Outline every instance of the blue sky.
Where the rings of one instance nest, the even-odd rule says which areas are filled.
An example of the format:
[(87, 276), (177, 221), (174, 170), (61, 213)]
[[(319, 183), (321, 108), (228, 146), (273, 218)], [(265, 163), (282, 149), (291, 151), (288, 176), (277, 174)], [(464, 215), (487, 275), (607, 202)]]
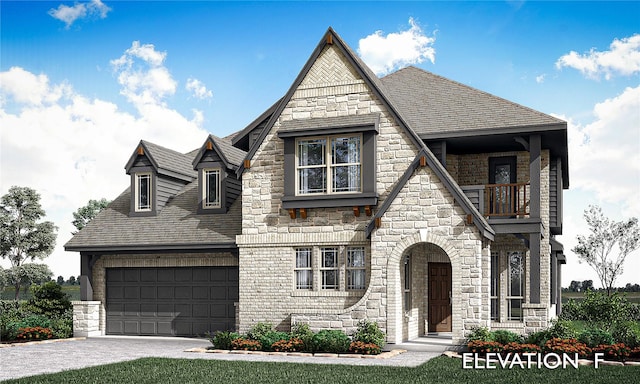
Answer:
[[(0, 194), (14, 184), (38, 189), (49, 218), (59, 226), (58, 247), (47, 260), (55, 275), (79, 274), (79, 254), (63, 252), (62, 246), (70, 237), (72, 212), (92, 198), (115, 198), (129, 183), (123, 167), (140, 138), (184, 152), (199, 146), (209, 132), (222, 137), (243, 128), (286, 92), (329, 25), (381, 76), (409, 64), (569, 121), (571, 189), (565, 192), (565, 217), (563, 242), (569, 262), (563, 273), (564, 287), (572, 280), (598, 279), (594, 272), (571, 254), (576, 235), (587, 231), (581, 213), (590, 204), (601, 204), (606, 215), (616, 219), (640, 215), (640, 7), (638, 2), (212, 2), (91, 1), (1, 2), (0, 47)], [(640, 250), (629, 255), (624, 273), (617, 285), (640, 282)]]

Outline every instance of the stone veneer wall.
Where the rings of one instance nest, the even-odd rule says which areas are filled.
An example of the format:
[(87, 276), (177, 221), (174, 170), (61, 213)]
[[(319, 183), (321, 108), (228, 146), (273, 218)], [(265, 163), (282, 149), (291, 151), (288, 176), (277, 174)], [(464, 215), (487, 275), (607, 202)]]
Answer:
[(100, 311), (101, 301), (72, 301), (73, 309), (73, 337), (86, 337), (99, 336), (103, 334), (100, 328)]
[(101, 334), (104, 334), (106, 329), (106, 312), (105, 308), (106, 290), (106, 268), (139, 267), (173, 267), (238, 266), (238, 257), (229, 252), (222, 252), (218, 253), (193, 253), (139, 254), (103, 255), (96, 262), (93, 267), (93, 299), (100, 303), (100, 310), (99, 327)]

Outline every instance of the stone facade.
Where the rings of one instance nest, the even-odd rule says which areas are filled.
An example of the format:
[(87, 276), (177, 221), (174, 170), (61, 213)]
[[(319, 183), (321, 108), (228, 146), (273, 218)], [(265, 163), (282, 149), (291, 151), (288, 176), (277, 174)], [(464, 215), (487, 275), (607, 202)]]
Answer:
[(100, 313), (101, 301), (72, 301), (73, 309), (73, 337), (88, 337), (104, 335), (104, 329), (100, 329)]

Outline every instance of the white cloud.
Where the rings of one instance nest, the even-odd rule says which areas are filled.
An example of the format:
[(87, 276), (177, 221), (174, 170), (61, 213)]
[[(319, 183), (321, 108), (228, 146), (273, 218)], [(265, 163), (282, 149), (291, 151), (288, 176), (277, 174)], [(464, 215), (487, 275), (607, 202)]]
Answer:
[(544, 82), (546, 77), (546, 74), (544, 74), (536, 76), (535, 81), (536, 79), (536, 83), (540, 84)]
[(167, 68), (163, 65), (166, 57), (166, 52), (157, 52), (153, 44), (147, 44), (141, 45), (139, 41), (134, 41), (131, 46), (120, 58), (112, 60), (111, 64), (118, 77), (118, 83), (123, 87), (120, 92), (123, 95), (138, 108), (148, 104), (160, 104), (164, 103), (164, 98), (174, 94), (177, 87), (177, 83), (172, 77)]
[(418, 24), (413, 18), (409, 18), (409, 23), (411, 27), (407, 30), (395, 33), (390, 33), (383, 37), (382, 31), (378, 31), (364, 38), (359, 40), (358, 53), (369, 67), (378, 75), (383, 75), (411, 64), (421, 63), (427, 60), (435, 63), (435, 49), (432, 47), (435, 42), (435, 30), (432, 37), (426, 36)]
[(193, 96), (199, 99), (209, 99), (213, 97), (212, 91), (207, 89), (205, 85), (199, 80), (190, 77), (187, 81), (185, 88), (192, 92)]
[(640, 90), (640, 86), (633, 88), (626, 88), (622, 94), (597, 104), (592, 111), (596, 119), (591, 123), (583, 126), (570, 120), (568, 126), (571, 181), (572, 187), (594, 192), (599, 200), (606, 202), (620, 204), (631, 217), (640, 215), (640, 144)]
[[(62, 247), (69, 239), (73, 230), (71, 213), (92, 198), (115, 198), (128, 186), (129, 179), (124, 170), (124, 165), (141, 138), (185, 153), (199, 147), (208, 134), (201, 126), (204, 119), (202, 112), (193, 110), (193, 117), (187, 117), (160, 103), (139, 104), (135, 115), (123, 111), (113, 102), (90, 98), (80, 94), (69, 84), (53, 84), (45, 74), (36, 75), (22, 68), (14, 67), (0, 74), (0, 97), (8, 103), (0, 105), (0, 142), (2, 146), (0, 153), (1, 174), (0, 181), (0, 195), (5, 194), (11, 185), (28, 186), (37, 190), (42, 196), (42, 204), (47, 214), (47, 219), (53, 221), (60, 229), (54, 254), (45, 260), (56, 274), (78, 274), (79, 262), (76, 254), (65, 252)], [(6, 108), (11, 100), (11, 110)]]
[(628, 76), (640, 71), (640, 34), (634, 34), (633, 36), (620, 39), (615, 39), (610, 45), (610, 50), (601, 52), (597, 51), (593, 48), (587, 53), (582, 55), (574, 51), (560, 57), (556, 63), (556, 68), (570, 67), (576, 69), (589, 78), (598, 79), (604, 75), (605, 79), (609, 80), (612, 76), (616, 74)]
[(72, 6), (68, 6), (63, 4), (59, 5), (57, 9), (50, 9), (48, 13), (54, 18), (64, 22), (66, 24), (65, 28), (69, 29), (74, 22), (79, 19), (83, 19), (89, 17), (98, 17), (103, 19), (107, 17), (107, 13), (112, 10), (100, 0), (93, 0), (88, 3), (76, 3)]

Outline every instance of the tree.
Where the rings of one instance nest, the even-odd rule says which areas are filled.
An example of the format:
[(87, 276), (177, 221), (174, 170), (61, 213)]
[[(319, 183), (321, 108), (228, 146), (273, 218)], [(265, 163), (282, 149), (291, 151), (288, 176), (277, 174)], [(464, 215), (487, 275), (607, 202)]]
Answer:
[(65, 281), (63, 276), (58, 276), (57, 279), (57, 284), (60, 285), (64, 285)]
[(74, 285), (76, 284), (76, 280), (75, 276), (70, 276), (70, 277), (67, 282), (68, 285)]
[(25, 263), (25, 264), (12, 268), (7, 271), (7, 279), (10, 284), (14, 286), (23, 286), (25, 295), (32, 284), (39, 285), (50, 280), (53, 274), (46, 264), (32, 263)]
[(7, 279), (6, 272), (0, 265), (0, 292), (2, 292), (7, 283)]
[[(86, 206), (81, 207), (75, 212), (73, 214), (74, 219), (71, 223), (79, 230), (83, 228), (105, 208), (110, 204), (110, 201), (104, 198), (98, 200), (90, 199)], [(77, 231), (72, 233), (74, 234), (78, 232)]]
[[(627, 255), (640, 247), (640, 228), (636, 217), (616, 222), (604, 217), (601, 208), (597, 206), (589, 206), (589, 209), (584, 211), (584, 217), (591, 232), (588, 237), (581, 235), (577, 237), (578, 243), (572, 250), (578, 257), (580, 262), (585, 262), (595, 270), (602, 285), (607, 291), (607, 295), (611, 294), (612, 287), (617, 277), (623, 273), (623, 265)], [(611, 254), (617, 244), (617, 257), (614, 258)]]
[(580, 292), (581, 286), (582, 286), (581, 282), (572, 280), (569, 287), (569, 291), (572, 292)]
[[(39, 222), (46, 214), (41, 207), (39, 194), (32, 188), (12, 186), (7, 193), (0, 198), (0, 257), (9, 259), (13, 268), (21, 266), (27, 260), (44, 259), (53, 251), (55, 244), (57, 227), (50, 221)], [(19, 296), (20, 283), (18, 279), (14, 283), (16, 301)]]
[(581, 286), (581, 291), (583, 291), (583, 292), (588, 290), (593, 289), (593, 280), (583, 280)]

